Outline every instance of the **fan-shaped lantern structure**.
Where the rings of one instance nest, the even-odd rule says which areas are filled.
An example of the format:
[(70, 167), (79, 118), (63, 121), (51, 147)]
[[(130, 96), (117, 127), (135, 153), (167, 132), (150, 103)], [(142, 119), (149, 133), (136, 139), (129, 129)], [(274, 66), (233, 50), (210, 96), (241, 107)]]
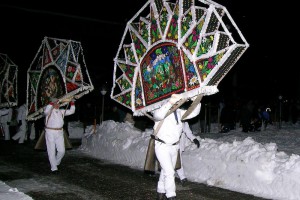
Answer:
[(18, 102), (17, 78), (18, 74), (18, 66), (5, 54), (0, 53), (0, 89), (1, 87), (0, 94), (0, 108), (17, 106)]
[(217, 86), (227, 73), (232, 68), (249, 46), (242, 34), (225, 7), (212, 1), (206, 0), (196, 1), (198, 0), (148, 0), (147, 2), (127, 24), (116, 56), (114, 60), (114, 70), (113, 85), (111, 93), (111, 98), (133, 111), (134, 115), (142, 115), (159, 107), (170, 98), (173, 93), (179, 93), (188, 99), (199, 94), (206, 95), (211, 95), (218, 92)]
[(74, 97), (79, 98), (93, 90), (94, 88), (90, 78), (84, 57), (81, 43), (76, 41), (45, 37), (38, 51), (27, 72), (27, 104), (28, 108), (27, 117), (28, 120), (34, 120), (42, 117), (43, 108), (50, 102), (51, 98), (56, 98), (62, 101), (66, 98)]

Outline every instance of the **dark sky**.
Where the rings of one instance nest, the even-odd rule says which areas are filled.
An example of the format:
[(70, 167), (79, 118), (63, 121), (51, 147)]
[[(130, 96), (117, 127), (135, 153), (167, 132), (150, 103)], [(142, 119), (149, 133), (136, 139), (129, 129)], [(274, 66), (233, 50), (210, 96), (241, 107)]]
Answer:
[[(121, 1), (103, 1), (91, 3), (83, 1), (79, 3), (61, 4), (54, 1), (48, 2), (31, 3), (27, 0), (22, 3), (0, 3), (1, 30), (0, 35), (0, 52), (8, 55), (19, 67), (20, 92), (26, 93), (26, 73), (45, 36), (64, 39), (69, 39), (81, 42), (87, 66), (94, 85), (99, 93), (99, 86), (106, 82), (112, 82), (113, 76), (113, 59), (116, 55), (126, 24), (146, 2), (145, 0), (123, 0)], [(245, 98), (275, 98), (280, 94), (287, 96), (298, 95), (300, 90), (298, 64), (296, 51), (298, 42), (296, 29), (297, 21), (297, 13), (292, 5), (285, 5), (275, 1), (221, 0), (216, 2), (226, 7), (250, 46), (240, 59), (219, 85), (220, 94), (227, 94), (231, 95), (232, 91)], [(237, 84), (232, 84), (235, 79)]]

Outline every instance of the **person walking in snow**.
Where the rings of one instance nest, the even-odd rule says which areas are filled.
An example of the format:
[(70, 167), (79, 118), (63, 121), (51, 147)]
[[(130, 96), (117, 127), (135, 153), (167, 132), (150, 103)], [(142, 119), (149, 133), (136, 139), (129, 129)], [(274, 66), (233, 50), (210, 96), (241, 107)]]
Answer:
[(12, 116), (12, 108), (2, 108), (0, 111), (0, 119), (1, 123), (4, 133), (4, 138), (6, 141), (10, 140), (10, 132), (9, 127)]
[(198, 139), (197, 139), (195, 135), (193, 135), (192, 131), (189, 126), (188, 122), (184, 122), (183, 125), (183, 133), (185, 133), (181, 135), (179, 146), (180, 150), (181, 168), (177, 169), (176, 171), (178, 176), (180, 180), (182, 185), (184, 186), (186, 184), (187, 180), (187, 178), (186, 178), (183, 166), (182, 157), (182, 151), (183, 153), (185, 149), (186, 139), (190, 139), (189, 140), (194, 142), (197, 146), (198, 149), (200, 147), (200, 143)]
[(60, 105), (57, 99), (53, 98), (49, 104), (46, 107), (44, 111), (45, 119), (45, 134), (46, 142), (48, 157), (51, 167), (51, 172), (56, 173), (58, 172), (58, 167), (57, 167), (61, 162), (62, 158), (64, 157), (65, 151), (64, 131), (63, 130), (64, 120), (64, 116), (67, 116), (72, 114), (75, 113), (75, 104), (73, 100), (70, 102), (70, 106), (71, 105), (69, 109), (60, 109)]
[(27, 128), (26, 113), (27, 109), (26, 108), (26, 104), (22, 104), (18, 109), (17, 114), (17, 119), (19, 128), (17, 133), (11, 138), (14, 140), (18, 140), (19, 145), (20, 144), (23, 144), (26, 138)]
[[(173, 94), (168, 102), (152, 112), (155, 123), (154, 126), (154, 131), (158, 126), (163, 119), (163, 121), (157, 133), (154, 137), (155, 141), (155, 154), (161, 166), (161, 170), (157, 186), (157, 193), (158, 199), (165, 199), (165, 197), (170, 200), (176, 199), (175, 171), (175, 167), (179, 148), (179, 143), (180, 137), (183, 131), (183, 123), (181, 119), (186, 110), (179, 108), (171, 114), (167, 116), (166, 115), (173, 105), (177, 103), (182, 97), (178, 94)], [(196, 116), (200, 113), (201, 104), (199, 103), (196, 107), (186, 118), (187, 120)]]

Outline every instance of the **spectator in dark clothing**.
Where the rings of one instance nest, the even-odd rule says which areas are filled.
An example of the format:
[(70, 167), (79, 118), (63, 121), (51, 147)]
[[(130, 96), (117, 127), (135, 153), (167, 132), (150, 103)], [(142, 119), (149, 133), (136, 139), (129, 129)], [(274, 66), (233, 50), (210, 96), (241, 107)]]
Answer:
[(251, 120), (253, 107), (252, 102), (251, 102), (247, 103), (248, 104), (242, 106), (240, 114), (240, 122), (242, 129), (243, 132), (247, 132), (251, 130), (250, 127), (251, 129)]
[(104, 116), (105, 120), (113, 120), (117, 122), (120, 122), (120, 117), (117, 106), (113, 105), (115, 106), (110, 107), (110, 108), (107, 114), (105, 115)]
[(84, 132), (86, 128), (86, 127), (94, 124), (94, 122), (96, 118), (95, 107), (94, 108), (90, 102), (88, 102), (84, 108), (83, 112), (83, 116)]
[(231, 130), (235, 129), (235, 118), (236, 114), (233, 107), (230, 103), (226, 103), (222, 109), (220, 118), (221, 128), (221, 133), (225, 133), (230, 131)]

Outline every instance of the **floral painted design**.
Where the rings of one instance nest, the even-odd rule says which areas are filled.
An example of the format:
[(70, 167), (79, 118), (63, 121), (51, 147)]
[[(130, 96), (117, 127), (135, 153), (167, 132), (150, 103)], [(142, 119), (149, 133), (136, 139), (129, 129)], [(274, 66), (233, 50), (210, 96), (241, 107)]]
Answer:
[(196, 27), (195, 27), (190, 35), (190, 37), (189, 35), (184, 43), (185, 48), (186, 48), (192, 53), (190, 54), (194, 54), (194, 52), (198, 42), (198, 40), (200, 36), (201, 31), (204, 23), (204, 19), (200, 20)]
[(206, 59), (199, 60), (197, 63), (198, 68), (199, 68), (201, 80), (204, 81), (206, 78), (211, 72), (214, 68), (219, 62), (222, 58), (224, 54), (225, 53), (220, 53), (216, 55), (208, 58)]
[(200, 44), (197, 54), (197, 58), (198, 57), (209, 52), (212, 48), (214, 40), (214, 36), (212, 35), (204, 37), (203, 37)]
[(175, 92), (183, 91), (184, 87), (183, 79), (183, 74), (180, 59), (180, 53), (176, 47), (171, 43), (166, 43), (156, 47), (150, 52), (145, 57), (143, 61), (141, 66), (142, 78), (144, 85), (144, 90), (145, 100), (147, 105), (158, 101)]

